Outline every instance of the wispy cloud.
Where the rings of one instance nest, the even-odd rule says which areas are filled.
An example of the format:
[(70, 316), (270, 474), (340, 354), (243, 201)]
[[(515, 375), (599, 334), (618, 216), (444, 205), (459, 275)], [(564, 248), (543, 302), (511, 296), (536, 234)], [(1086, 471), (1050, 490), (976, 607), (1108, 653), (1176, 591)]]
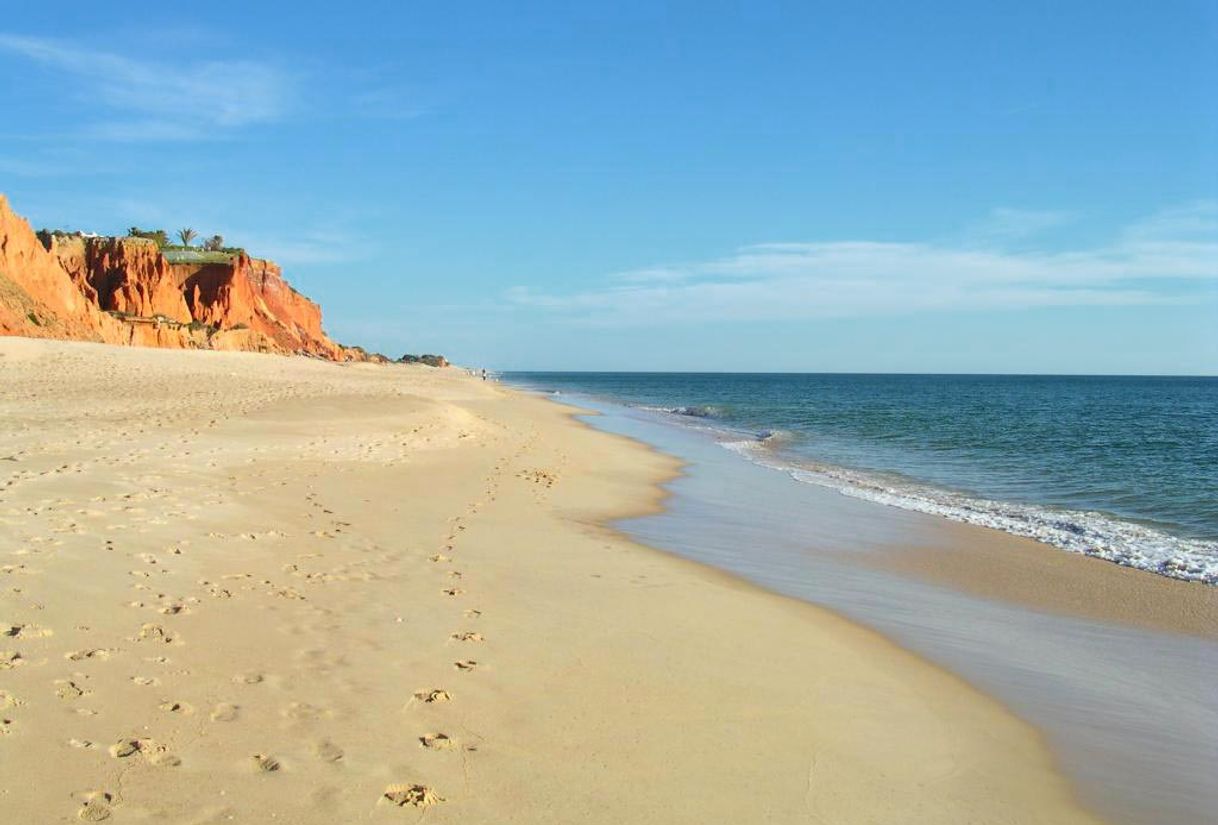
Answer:
[(1093, 248), (1046, 252), (1023, 252), (959, 245), (857, 241), (763, 244), (742, 248), (732, 255), (714, 260), (658, 267), (613, 275), (599, 288), (567, 293), (539, 292), (526, 287), (511, 288), (505, 296), (510, 302), (585, 323), (635, 325), (714, 320), (761, 321), (905, 314), (921, 312), (1063, 306), (1142, 305), (1182, 302), (1201, 288), (1218, 286), (1218, 204), (1206, 201), (1161, 213), (1123, 229), (1112, 242)]
[(342, 232), (324, 229), (296, 231), (291, 237), (268, 234), (234, 232), (226, 236), (243, 245), (252, 255), (269, 258), (286, 267), (349, 262), (361, 259), (365, 254), (366, 245), (361, 238)]
[(98, 111), (99, 119), (86, 127), (91, 137), (119, 140), (195, 140), (219, 137), (241, 127), (277, 120), (287, 112), (295, 92), (290, 76), (270, 64), (247, 60), (217, 60), (174, 64), (146, 61), (50, 39), (0, 33), (0, 51), (16, 55), (65, 76), (68, 88)]
[(1002, 243), (1030, 238), (1069, 223), (1077, 217), (1072, 212), (1056, 210), (1035, 210), (1000, 207), (992, 210), (987, 217), (970, 227), (968, 233), (971, 238), (983, 243)]

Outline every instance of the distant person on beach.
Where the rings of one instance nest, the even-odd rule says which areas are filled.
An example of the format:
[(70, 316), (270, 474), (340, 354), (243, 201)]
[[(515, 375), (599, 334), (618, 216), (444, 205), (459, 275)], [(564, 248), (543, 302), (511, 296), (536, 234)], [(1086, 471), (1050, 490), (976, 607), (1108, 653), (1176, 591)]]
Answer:
[(481, 377), (483, 381), (487, 381), (487, 371), (484, 367), (481, 371)]

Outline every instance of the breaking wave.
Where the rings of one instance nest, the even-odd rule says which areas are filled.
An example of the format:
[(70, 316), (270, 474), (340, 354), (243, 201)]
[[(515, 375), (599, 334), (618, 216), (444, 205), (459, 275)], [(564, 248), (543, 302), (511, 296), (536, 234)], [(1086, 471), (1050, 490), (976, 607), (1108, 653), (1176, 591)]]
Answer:
[(721, 441), (720, 445), (758, 464), (788, 473), (795, 480), (833, 489), (842, 494), (890, 506), (941, 516), (959, 522), (984, 526), (1047, 543), (1061, 549), (1182, 580), (1218, 584), (1218, 542), (1172, 536), (1157, 529), (1096, 512), (1072, 510), (982, 498), (866, 472), (808, 462), (795, 463), (774, 452), (770, 434), (750, 440)]

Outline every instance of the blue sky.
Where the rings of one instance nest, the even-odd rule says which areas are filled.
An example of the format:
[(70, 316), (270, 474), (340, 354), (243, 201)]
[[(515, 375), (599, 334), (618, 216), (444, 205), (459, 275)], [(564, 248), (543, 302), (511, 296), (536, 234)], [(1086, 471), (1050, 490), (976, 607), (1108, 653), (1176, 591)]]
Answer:
[(1023, 2), (1011, 3), (366, 3), (303, 11), (298, 4), (212, 2), (187, 13), (158, 4), (99, 2), (7, 10), (0, 35), (0, 190), (35, 224), (122, 233), (130, 225), (197, 228), (281, 261), (294, 284), (323, 305), (326, 327), (338, 340), (388, 352), (440, 351), (462, 362), (504, 369), (566, 369), (1218, 373), (1218, 7), (1212, 2)]

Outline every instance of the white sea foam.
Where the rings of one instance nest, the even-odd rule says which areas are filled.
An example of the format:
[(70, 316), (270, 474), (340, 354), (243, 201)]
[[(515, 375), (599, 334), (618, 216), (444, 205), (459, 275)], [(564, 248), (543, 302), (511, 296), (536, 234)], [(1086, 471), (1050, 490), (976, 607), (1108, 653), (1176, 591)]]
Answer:
[(711, 419), (720, 417), (722, 412), (719, 408), (707, 405), (692, 405), (688, 406), (664, 407), (640, 406), (639, 409), (650, 411), (695, 418)]
[(1065, 550), (1098, 558), (1182, 580), (1218, 584), (1218, 542), (1180, 538), (1146, 526), (1094, 512), (1077, 511), (979, 498), (913, 483), (897, 482), (875, 475), (837, 467), (818, 465), (791, 465), (774, 454), (766, 440), (721, 441), (721, 445), (763, 466), (786, 472), (796, 480), (834, 489), (842, 494), (900, 508), (941, 516), (952, 520), (994, 528), (1015, 535), (1032, 538)]

